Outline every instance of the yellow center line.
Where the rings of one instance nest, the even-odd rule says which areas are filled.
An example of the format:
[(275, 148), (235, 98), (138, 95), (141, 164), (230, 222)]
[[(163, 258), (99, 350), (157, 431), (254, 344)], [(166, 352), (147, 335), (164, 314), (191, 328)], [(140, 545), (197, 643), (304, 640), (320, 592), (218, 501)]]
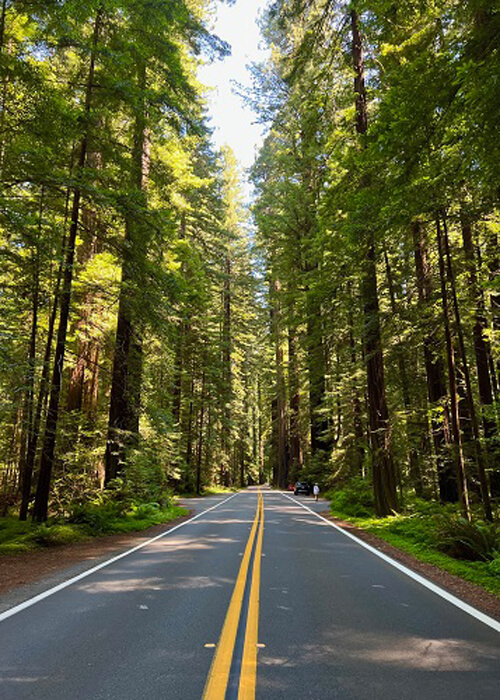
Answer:
[(257, 662), (258, 636), (258, 627), (260, 588), (261, 561), (264, 525), (264, 514), (263, 497), (259, 490), (259, 497), (260, 520), (253, 566), (251, 586), (243, 656), (239, 685), (238, 700), (254, 700), (256, 688)]
[[(212, 663), (203, 694), (203, 700), (220, 700), (224, 698), (229, 678), (231, 664), (244, 595), (245, 588), (253, 546), (262, 510), (263, 518), (262, 495), (259, 490), (258, 503), (253, 523), (227, 613), (219, 642)], [(252, 571), (255, 572), (255, 563)]]

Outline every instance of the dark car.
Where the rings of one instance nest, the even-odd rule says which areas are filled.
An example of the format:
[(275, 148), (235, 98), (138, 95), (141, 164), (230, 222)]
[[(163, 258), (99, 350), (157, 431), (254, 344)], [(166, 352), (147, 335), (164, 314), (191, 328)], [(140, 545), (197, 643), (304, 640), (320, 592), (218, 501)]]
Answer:
[(310, 483), (302, 481), (298, 481), (295, 485), (294, 490), (294, 495), (302, 494), (306, 495), (310, 495), (311, 491)]

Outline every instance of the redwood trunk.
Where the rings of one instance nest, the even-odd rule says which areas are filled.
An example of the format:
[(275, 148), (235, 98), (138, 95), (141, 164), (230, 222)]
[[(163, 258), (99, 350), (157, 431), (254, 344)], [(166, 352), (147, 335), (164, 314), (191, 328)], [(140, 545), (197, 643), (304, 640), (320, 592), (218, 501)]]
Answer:
[[(494, 401), (494, 395), (492, 379), (490, 373), (491, 359), (491, 347), (485, 336), (488, 330), (485, 312), (484, 298), (480, 288), (478, 280), (474, 247), (470, 220), (463, 214), (461, 220), (463, 246), (466, 258), (469, 275), (469, 285), (471, 297), (475, 307), (475, 312), (473, 332), (475, 357), (480, 401), (483, 406), (491, 406)], [(486, 438), (493, 438), (497, 435), (496, 423), (483, 413), (483, 425)]]
[(445, 255), (439, 218), (438, 217), (436, 229), (438, 248), (439, 266), (441, 289), (441, 297), (447, 354), (451, 417), (454, 451), (454, 456), (459, 498), (464, 517), (470, 520), (470, 512), (461, 433), (460, 426), (457, 385), (454, 350), (449, 317), (449, 310), (447, 286), (445, 267)]
[(297, 352), (297, 342), (295, 328), (289, 327), (288, 332), (289, 376), (290, 396), (290, 461), (289, 468), (291, 481), (294, 482), (298, 479), (303, 466), (303, 458), (302, 441), (300, 427), (300, 385), (299, 370)]
[[(425, 231), (420, 221), (415, 221), (412, 225), (412, 230), (419, 306), (423, 322), (424, 329), (423, 345), (428, 399), (432, 413), (431, 423), (438, 481), (439, 497), (442, 502), (456, 502), (458, 498), (458, 490), (456, 478), (456, 472), (446, 453), (447, 436), (446, 432), (447, 410), (445, 403), (445, 398), (447, 393), (444, 364), (441, 353), (441, 344), (436, 332), (432, 330), (429, 315), (432, 303), (432, 282)], [(441, 407), (443, 414), (441, 418), (436, 414)]]
[[(410, 391), (410, 385), (403, 346), (398, 339), (395, 350), (398, 366), (406, 420), (406, 429), (408, 444), (408, 452), (410, 479), (415, 491), (416, 496), (423, 497), (424, 493), (420, 457), (419, 422), (412, 406)], [(392, 313), (394, 318), (398, 318), (399, 313), (391, 267), (386, 250), (384, 252), (388, 287)]]
[[(54, 361), (50, 395), (38, 481), (33, 513), (34, 521), (41, 522), (47, 520), (51, 477), (54, 459), (59, 411), (59, 402), (62, 379), (71, 296), (76, 238), (78, 231), (80, 209), (81, 189), (78, 184), (74, 191), (71, 218), (71, 223), (66, 248), (65, 262), (60, 304), (60, 312), (58, 332)], [(102, 16), (102, 7), (99, 7), (94, 25), (91, 56), (87, 83), (84, 109), (87, 123), (91, 109), (97, 45), (99, 38)], [(88, 138), (88, 134), (86, 130), (80, 144), (78, 163), (78, 178), (80, 178), (86, 161)]]
[(456, 328), (465, 382), (466, 401), (472, 429), (472, 434), (479, 477), (480, 487), (486, 520), (493, 521), (493, 517), (487, 480), (485, 460), (480, 438), (479, 427), (473, 394), (471, 381), (460, 312), (456, 290), (455, 279), (450, 250), (446, 217), (443, 213), (443, 220), (444, 232), (443, 236), (446, 259), (448, 281), (451, 289)]
[[(385, 383), (380, 324), (377, 278), (375, 241), (373, 231), (368, 227), (363, 244), (362, 296), (364, 319), (364, 343), (367, 371), (368, 408), (373, 470), (373, 481), (376, 511), (378, 515), (384, 516), (398, 510), (395, 467), (392, 454), (391, 433), (385, 388)], [(356, 98), (356, 131), (361, 138), (367, 133), (368, 126), (367, 107), (367, 99), (364, 76), (364, 63), (362, 37), (356, 11), (351, 9), (352, 47), (352, 57), (355, 76), (354, 87)]]
[[(141, 224), (137, 219), (137, 212), (132, 211), (127, 214), (125, 222), (125, 245), (120, 293), (109, 415), (107, 443), (105, 458), (105, 484), (119, 475), (124, 467), (128, 449), (138, 442), (142, 376), (142, 335), (138, 309), (138, 290), (137, 268), (141, 268), (147, 247)], [(134, 144), (132, 158), (132, 185), (137, 193), (137, 198), (141, 206), (145, 209), (149, 162), (149, 149), (145, 95), (147, 85), (145, 64), (141, 60), (137, 67), (138, 88), (141, 94), (141, 102), (135, 119), (134, 132)]]
[(272, 316), (273, 332), (275, 343), (276, 394), (277, 445), (277, 460), (276, 485), (283, 489), (287, 487), (289, 467), (288, 466), (288, 439), (286, 405), (286, 392), (283, 362), (283, 352), (281, 326), (281, 312), (279, 295), (281, 290), (280, 282), (277, 279), (274, 283), (274, 295)]

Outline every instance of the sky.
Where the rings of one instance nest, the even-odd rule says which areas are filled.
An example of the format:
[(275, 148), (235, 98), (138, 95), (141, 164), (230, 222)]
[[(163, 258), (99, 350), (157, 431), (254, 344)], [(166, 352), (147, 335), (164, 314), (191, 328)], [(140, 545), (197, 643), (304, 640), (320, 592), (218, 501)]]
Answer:
[(250, 75), (246, 68), (249, 63), (265, 60), (267, 53), (261, 46), (262, 42), (256, 20), (267, 4), (267, 0), (237, 0), (231, 7), (219, 1), (215, 3), (216, 14), (213, 29), (214, 33), (231, 45), (231, 55), (222, 60), (218, 60), (200, 69), (199, 78), (202, 83), (213, 88), (208, 96), (210, 120), (210, 124), (214, 129), (213, 140), (217, 147), (228, 145), (232, 148), (242, 168), (247, 168), (253, 163), (255, 151), (262, 142), (262, 126), (255, 123), (257, 117), (234, 92), (233, 81), (248, 87), (251, 83)]

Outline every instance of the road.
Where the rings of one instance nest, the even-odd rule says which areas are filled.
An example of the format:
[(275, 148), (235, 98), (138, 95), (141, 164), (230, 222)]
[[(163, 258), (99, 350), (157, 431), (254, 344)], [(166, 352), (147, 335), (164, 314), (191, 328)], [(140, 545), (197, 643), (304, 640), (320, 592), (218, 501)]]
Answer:
[(0, 699), (5, 700), (136, 700), (218, 700), (333, 699), (498, 700), (500, 696), (500, 635), (496, 629), (451, 603), (339, 531), (311, 511), (325, 511), (325, 504), (276, 492), (248, 490), (230, 497), (217, 496), (197, 502), (200, 510), (211, 509), (160, 538), (30, 605), (0, 615)]

